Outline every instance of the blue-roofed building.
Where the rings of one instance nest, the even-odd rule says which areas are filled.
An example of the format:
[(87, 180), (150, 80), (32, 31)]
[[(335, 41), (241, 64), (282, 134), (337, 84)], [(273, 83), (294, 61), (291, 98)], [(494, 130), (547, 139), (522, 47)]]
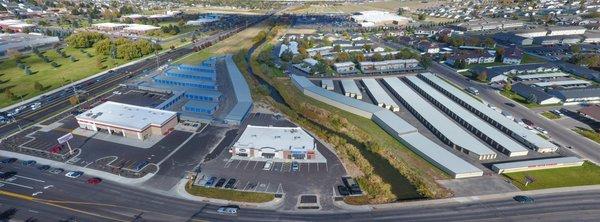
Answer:
[[(168, 69), (165, 71), (165, 75), (167, 76), (183, 78), (198, 80), (207, 81), (216, 81), (216, 73), (214, 70), (210, 71), (200, 71), (188, 69), (181, 69), (173, 67), (173, 68)], [(198, 69), (201, 70), (205, 70), (203, 69)]]
[(253, 102), (248, 84), (234, 62), (231, 55), (225, 56), (226, 65), (230, 80), (233, 87), (236, 102), (234, 106), (224, 118), (224, 122), (228, 124), (239, 124), (247, 117), (250, 112), (252, 108)]
[(216, 82), (212, 81), (207, 81), (195, 80), (186, 78), (176, 77), (164, 75), (161, 75), (153, 77), (154, 82), (158, 84), (168, 85), (172, 86), (191, 87), (203, 89), (208, 89), (217, 90), (217, 86)]
[(218, 108), (218, 103), (202, 101), (198, 101), (190, 100), (183, 106), (183, 110), (188, 112), (204, 114), (209, 115), (213, 115), (216, 111)]

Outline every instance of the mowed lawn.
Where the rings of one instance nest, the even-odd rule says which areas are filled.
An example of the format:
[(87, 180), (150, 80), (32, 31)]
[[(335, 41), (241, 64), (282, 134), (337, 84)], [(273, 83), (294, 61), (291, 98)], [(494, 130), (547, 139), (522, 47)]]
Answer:
[[(510, 179), (514, 185), (523, 190), (531, 190), (564, 187), (600, 184), (600, 167), (590, 162), (586, 161), (581, 167), (572, 167), (552, 169), (521, 172), (509, 173), (503, 175)], [(533, 177), (535, 181), (527, 186), (524, 183), (525, 176)]]
[[(24, 71), (16, 66), (16, 61), (12, 59), (5, 60), (0, 62), (0, 89), (4, 90), (8, 88), (19, 98), (14, 100), (8, 99), (5, 94), (0, 95), (0, 107), (5, 107), (21, 100), (27, 99), (69, 83), (75, 81), (79, 80), (97, 73), (103, 71), (102, 67), (98, 67), (94, 49), (84, 49), (94, 57), (89, 58), (77, 49), (65, 48), (64, 50), (67, 55), (71, 55), (78, 59), (75, 63), (66, 58), (61, 57), (55, 50), (47, 50), (44, 54), (61, 66), (56, 68), (45, 62), (35, 54), (28, 54), (21, 60), (30, 67), (32, 75), (26, 75)], [(103, 62), (106, 69), (118, 66), (124, 63), (124, 60), (114, 59), (108, 59)], [(43, 85), (44, 89), (40, 91), (33, 88), (36, 81)]]

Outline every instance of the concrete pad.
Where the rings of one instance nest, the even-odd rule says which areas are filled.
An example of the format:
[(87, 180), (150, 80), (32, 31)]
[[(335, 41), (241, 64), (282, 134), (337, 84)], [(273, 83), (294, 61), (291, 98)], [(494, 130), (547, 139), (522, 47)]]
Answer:
[(520, 190), (505, 179), (499, 176), (493, 175), (495, 176), (488, 176), (472, 178), (464, 179), (440, 180), (436, 181), (443, 186), (453, 191), (456, 197), (461, 197), (481, 195), (494, 194), (512, 192), (518, 191)]
[(147, 149), (153, 147), (157, 143), (161, 141), (165, 136), (153, 136), (145, 140), (140, 140), (132, 138), (128, 138), (102, 133), (92, 131), (78, 128), (71, 132), (75, 135), (86, 137), (90, 137), (96, 139), (119, 144), (126, 145), (139, 148)]

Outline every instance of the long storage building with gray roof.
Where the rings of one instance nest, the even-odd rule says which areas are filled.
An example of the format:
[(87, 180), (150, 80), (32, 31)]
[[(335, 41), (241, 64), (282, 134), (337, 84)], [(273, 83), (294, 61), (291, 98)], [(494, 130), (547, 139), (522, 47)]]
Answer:
[(482, 176), (484, 172), (473, 165), (433, 142), (419, 133), (417, 129), (389, 110), (358, 100), (350, 98), (334, 92), (328, 91), (315, 85), (306, 78), (302, 76), (292, 75), (291, 78), (294, 85), (306, 95), (312, 98), (352, 113), (363, 117), (371, 119), (383, 129), (408, 147), (427, 161), (444, 171), (454, 178), (462, 178)]

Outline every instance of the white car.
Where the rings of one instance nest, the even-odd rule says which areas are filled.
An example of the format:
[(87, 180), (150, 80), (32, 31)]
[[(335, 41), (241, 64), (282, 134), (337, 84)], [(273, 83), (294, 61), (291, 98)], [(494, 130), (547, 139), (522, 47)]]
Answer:
[(118, 91), (113, 91), (113, 94), (117, 95), (121, 95), (122, 93)]
[(41, 107), (41, 103), (39, 102), (37, 102), (35, 103), (30, 106), (31, 110), (35, 110)]
[(83, 172), (79, 171), (70, 171), (66, 174), (65, 175), (66, 177), (73, 178), (77, 178), (81, 176), (82, 174), (83, 176)]
[(225, 214), (237, 214), (237, 212), (238, 208), (236, 207), (220, 207), (217, 211), (218, 213)]
[(271, 161), (267, 161), (264, 166), (263, 169), (264, 170), (270, 170), (272, 168), (273, 162)]

